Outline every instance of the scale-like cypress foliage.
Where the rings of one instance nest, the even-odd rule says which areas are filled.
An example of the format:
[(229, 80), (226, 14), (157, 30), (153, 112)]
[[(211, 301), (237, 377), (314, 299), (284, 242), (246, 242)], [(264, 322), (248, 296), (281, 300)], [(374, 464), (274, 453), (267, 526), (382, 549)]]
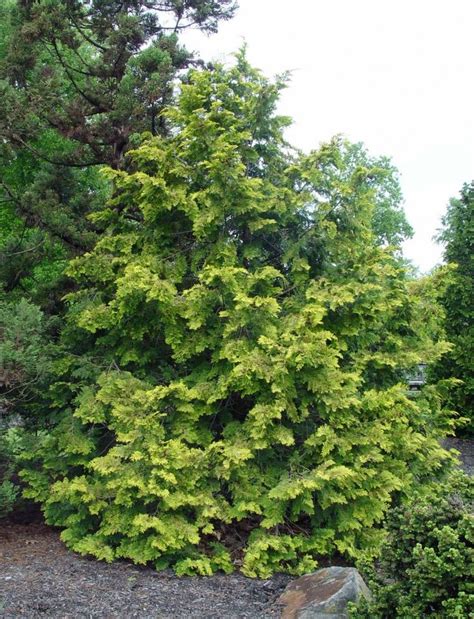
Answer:
[[(239, 565), (248, 576), (266, 576), (276, 571), (303, 572), (315, 568), (318, 556), (339, 552), (351, 556), (374, 550), (381, 538), (377, 526), (394, 496), (442, 465), (446, 455), (436, 440), (448, 423), (434, 401), (408, 399), (403, 371), (424, 358), (437, 356), (444, 347), (421, 342), (411, 327), (412, 308), (401, 267), (390, 248), (377, 247), (372, 227), (380, 169), (356, 166), (348, 170), (339, 139), (304, 157), (289, 150), (281, 135), (287, 120), (273, 114), (281, 84), (269, 84), (240, 54), (236, 68), (193, 72), (167, 117), (174, 130), (169, 138), (149, 137), (131, 154), (135, 172), (108, 171), (117, 188), (115, 199), (98, 216), (109, 229), (91, 253), (75, 260), (69, 269), (81, 289), (70, 297), (70, 325), (89, 360), (102, 359), (103, 370), (95, 380), (69, 372), (69, 387), (56, 386), (62, 410), (57, 427), (37, 450), (42, 469), (25, 473), (30, 495), (42, 501), (48, 523), (64, 527), (62, 537), (72, 549), (108, 560), (118, 557), (174, 567), (178, 573), (229, 571)], [(85, 384), (69, 407), (60, 398), (81, 378)], [(63, 360), (63, 369), (74, 365), (73, 355)]]
[(446, 316), (445, 323), (446, 335), (453, 347), (449, 354), (432, 368), (432, 376), (436, 379), (456, 379), (456, 383), (451, 388), (447, 399), (449, 405), (467, 420), (459, 431), (474, 436), (474, 181), (463, 187), (459, 198), (450, 200), (439, 238), (445, 245), (444, 258), (453, 268), (444, 274), (444, 286), (440, 287), (439, 299)]

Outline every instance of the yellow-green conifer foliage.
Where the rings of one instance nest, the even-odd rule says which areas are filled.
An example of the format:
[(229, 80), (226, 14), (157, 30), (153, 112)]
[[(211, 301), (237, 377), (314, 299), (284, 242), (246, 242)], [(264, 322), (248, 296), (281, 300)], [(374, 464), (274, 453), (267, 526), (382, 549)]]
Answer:
[[(229, 571), (238, 566), (248, 576), (267, 576), (276, 571), (304, 572), (315, 568), (318, 557), (338, 552), (351, 556), (372, 552), (381, 538), (377, 527), (395, 494), (431, 475), (447, 458), (436, 439), (449, 422), (433, 401), (408, 399), (404, 382), (405, 369), (444, 348), (419, 339), (411, 327), (413, 308), (395, 249), (377, 246), (371, 224), (384, 171), (355, 165), (348, 171), (339, 138), (305, 157), (289, 149), (281, 132), (288, 121), (274, 114), (281, 84), (267, 82), (240, 54), (235, 68), (193, 72), (166, 120), (172, 129), (170, 138), (146, 138), (132, 154), (134, 172), (108, 171), (116, 187), (114, 200), (98, 215), (108, 231), (91, 251), (69, 266), (79, 291), (70, 295), (69, 330), (97, 372), (73, 373), (74, 354), (62, 360), (63, 381), (57, 385), (59, 423), (34, 454), (41, 467), (25, 472), (30, 495), (42, 501), (47, 522), (64, 528), (62, 537), (73, 550), (107, 560), (121, 557), (162, 567), (172, 565), (178, 574)], [(67, 389), (79, 395), (65, 404)]]

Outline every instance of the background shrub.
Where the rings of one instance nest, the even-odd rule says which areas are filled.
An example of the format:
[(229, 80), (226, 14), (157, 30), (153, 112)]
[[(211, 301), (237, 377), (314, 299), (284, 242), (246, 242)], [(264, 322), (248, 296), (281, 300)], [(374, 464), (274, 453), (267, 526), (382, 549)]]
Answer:
[(47, 333), (48, 322), (40, 308), (26, 299), (7, 301), (5, 297), (0, 296), (0, 419), (14, 418), (16, 422), (27, 419), (34, 424), (44, 415), (43, 405), (51, 374), (54, 345)]
[(363, 568), (375, 596), (372, 603), (361, 602), (359, 608), (353, 610), (351, 617), (359, 619), (403, 619), (420, 619), (424, 617), (464, 619), (474, 614), (474, 479), (461, 473), (455, 473), (445, 482), (434, 485), (422, 494), (417, 493), (408, 501), (390, 513), (387, 525), (388, 537), (383, 547), (377, 565)]
[(18, 471), (17, 460), (20, 449), (20, 438), (18, 430), (12, 428), (7, 430), (4, 424), (0, 420), (0, 518), (4, 517), (12, 511), (19, 496), (19, 486), (13, 483), (12, 479)]

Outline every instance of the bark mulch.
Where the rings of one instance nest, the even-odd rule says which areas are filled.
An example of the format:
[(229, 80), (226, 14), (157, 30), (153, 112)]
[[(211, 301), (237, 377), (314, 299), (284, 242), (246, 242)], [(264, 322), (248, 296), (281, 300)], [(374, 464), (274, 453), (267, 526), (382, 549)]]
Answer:
[(469, 439), (464, 439), (453, 437), (444, 439), (443, 446), (447, 449), (454, 449), (459, 452), (459, 456), (461, 468), (467, 473), (474, 476), (474, 439), (468, 438)]
[(59, 618), (63, 619), (102, 618), (154, 618), (245, 619), (276, 618), (280, 616), (280, 608), (275, 602), (291, 578), (281, 574), (267, 580), (250, 579), (238, 574), (207, 577), (176, 577), (171, 571), (157, 572), (149, 568), (142, 568), (123, 562), (108, 564), (79, 556), (67, 550), (59, 539), (59, 533), (43, 524), (19, 524), (0, 522), (0, 617), (7, 619)]

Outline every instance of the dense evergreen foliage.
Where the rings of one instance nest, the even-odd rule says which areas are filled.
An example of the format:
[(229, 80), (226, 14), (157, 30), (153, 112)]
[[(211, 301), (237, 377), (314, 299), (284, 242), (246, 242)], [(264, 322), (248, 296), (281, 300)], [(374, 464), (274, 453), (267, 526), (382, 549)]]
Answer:
[(215, 32), (219, 20), (230, 18), (234, 11), (232, 0), (161, 0), (157, 1), (77, 0), (5, 0), (0, 7), (0, 215), (3, 230), (0, 239), (0, 283), (7, 292), (32, 299), (53, 315), (62, 312), (60, 300), (68, 286), (63, 275), (67, 259), (92, 248), (101, 229), (88, 218), (113, 190), (98, 174), (98, 166), (106, 163), (118, 169), (125, 164), (124, 156), (135, 134), (146, 130), (155, 133), (167, 132), (160, 112), (171, 99), (175, 81), (182, 70), (198, 61), (178, 43), (179, 33), (191, 24), (208, 32)]
[(62, 374), (53, 391), (59, 423), (41, 441), (24, 476), (31, 496), (42, 502), (47, 522), (63, 527), (62, 537), (74, 550), (108, 560), (118, 557), (174, 567), (178, 573), (208, 573), (240, 567), (248, 576), (267, 576), (275, 571), (304, 572), (313, 569), (319, 556), (341, 553), (351, 557), (374, 553), (382, 537), (378, 526), (395, 496), (432, 477), (447, 459), (437, 440), (451, 423), (439, 406), (434, 387), (423, 398), (409, 399), (404, 385), (406, 369), (427, 358), (436, 359), (446, 347), (414, 331), (412, 320), (418, 311), (396, 250), (374, 226), (375, 215), (388, 205), (383, 189), (391, 167), (374, 165), (362, 151), (336, 140), (305, 156), (295, 152), (283, 141), (282, 130), (289, 121), (274, 114), (281, 83), (269, 83), (240, 56), (234, 69), (194, 70), (182, 87), (178, 102), (166, 111), (169, 136), (149, 136), (131, 153), (128, 168), (106, 172), (116, 189), (114, 197), (93, 217), (105, 230), (93, 250), (74, 260), (68, 269), (78, 288), (68, 296), (69, 309), (63, 343), (68, 351), (55, 371)]
[(425, 617), (457, 619), (464, 619), (474, 615), (474, 591), (472, 578), (474, 574), (474, 479), (461, 473), (416, 493), (407, 503), (391, 512), (387, 525), (388, 537), (382, 549), (379, 564), (365, 572), (370, 579), (374, 600), (370, 603), (362, 602), (351, 615), (354, 619), (421, 619)]
[[(6, 0), (0, 4), (0, 440), (0, 518), (10, 511), (19, 497), (18, 466), (29, 496), (41, 504), (47, 523), (61, 527), (63, 540), (75, 551), (109, 561), (121, 557), (190, 575), (241, 569), (247, 576), (310, 572), (321, 558), (335, 555), (372, 561), (380, 550), (387, 583), (374, 575), (376, 598), (370, 609), (359, 607), (360, 616), (422, 617), (428, 611), (457, 618), (470, 610), (472, 592), (462, 583), (462, 566), (472, 560), (472, 485), (461, 477), (445, 492), (433, 482), (453, 461), (438, 441), (456, 427), (455, 416), (472, 416), (473, 185), (450, 203), (442, 234), (448, 265), (423, 278), (412, 279), (401, 252), (400, 243), (413, 233), (404, 215), (398, 173), (387, 157), (371, 157), (362, 146), (337, 137), (307, 155), (292, 148), (282, 135), (291, 120), (275, 113), (285, 76), (271, 82), (250, 66), (242, 50), (232, 68), (205, 65), (180, 45), (179, 33), (192, 25), (210, 34), (235, 12), (233, 0)], [(406, 392), (407, 373), (423, 360), (433, 364), (433, 382), (416, 395)], [(398, 505), (384, 530), (383, 523), (394, 503)]]
[(41, 415), (37, 408), (41, 397), (41, 392), (48, 382), (52, 367), (53, 347), (48, 340), (47, 331), (48, 326), (43, 314), (37, 306), (23, 299), (19, 301), (8, 301), (0, 298), (0, 409), (4, 415), (9, 412), (24, 418)]
[(12, 477), (15, 470), (15, 455), (12, 448), (11, 441), (11, 433), (3, 425), (0, 418), (0, 519), (6, 516), (14, 509), (19, 493), (19, 489), (12, 481)]
[[(209, 32), (216, 31), (218, 20), (229, 18), (233, 14), (232, 0), (95, 0), (91, 1), (23, 0), (10, 5), (10, 35), (7, 40), (2, 71), (5, 104), (2, 111), (2, 130), (13, 145), (65, 166), (81, 167), (105, 163), (120, 168), (132, 133), (139, 131), (159, 132), (159, 112), (170, 99), (174, 80), (178, 72), (192, 61), (191, 55), (179, 45), (177, 36), (180, 30), (193, 25)], [(40, 138), (46, 131), (66, 138), (68, 144), (64, 152), (53, 153), (41, 144), (33, 145), (32, 136)]]
[(448, 402), (451, 406), (469, 421), (463, 428), (464, 433), (474, 434), (474, 183), (462, 188), (460, 197), (451, 200), (446, 214), (443, 220), (443, 229), (439, 238), (445, 245), (444, 260), (457, 267), (450, 272), (440, 292), (440, 300), (446, 315), (445, 326), (447, 337), (453, 344), (453, 349), (433, 370), (433, 374), (436, 379), (445, 378), (454, 378), (459, 381), (450, 391)]

